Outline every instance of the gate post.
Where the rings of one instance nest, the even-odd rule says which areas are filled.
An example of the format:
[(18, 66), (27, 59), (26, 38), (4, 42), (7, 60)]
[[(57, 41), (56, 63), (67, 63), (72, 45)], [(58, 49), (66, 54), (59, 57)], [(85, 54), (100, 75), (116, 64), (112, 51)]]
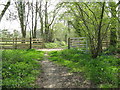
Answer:
[(13, 49), (15, 49), (14, 38), (13, 39)]
[(17, 49), (17, 36), (15, 39), (15, 49)]
[(70, 38), (68, 38), (68, 49), (70, 49)]
[(90, 38), (86, 37), (86, 53), (90, 53), (90, 44), (89, 39)]
[(32, 43), (32, 38), (30, 36), (30, 49), (32, 49), (32, 44), (31, 41)]

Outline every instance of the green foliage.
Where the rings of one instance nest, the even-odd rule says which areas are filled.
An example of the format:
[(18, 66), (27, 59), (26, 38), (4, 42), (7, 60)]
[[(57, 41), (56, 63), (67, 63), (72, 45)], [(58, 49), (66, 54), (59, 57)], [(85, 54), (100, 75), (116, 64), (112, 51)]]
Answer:
[(57, 41), (53, 43), (45, 43), (45, 48), (63, 48), (67, 47), (66, 43), (64, 41), (58, 42), (60, 41)]
[(118, 69), (120, 69), (120, 67), (118, 67), (118, 63), (120, 63), (120, 59), (118, 59), (112, 56), (101, 56), (95, 59), (92, 59), (90, 55), (88, 54), (82, 53), (84, 52), (76, 49), (69, 49), (71, 50), (67, 50), (51, 52), (50, 55), (51, 56), (50, 59), (51, 60), (61, 65), (63, 65), (69, 68), (70, 68), (71, 73), (72, 72), (83, 72), (86, 78), (90, 80), (95, 84), (99, 86), (97, 87), (104, 88), (115, 88), (113, 87), (117, 88), (118, 82)]
[(2, 53), (2, 59), (3, 63), (1, 64), (3, 64), (2, 69), (2, 78), (3, 76), (2, 86), (6, 88), (28, 88), (36, 86), (34, 84), (34, 80), (35, 82), (36, 78), (39, 74), (40, 70), (39, 71), (40, 66), (38, 61), (36, 60), (42, 60), (44, 53), (40, 51), (41, 52), (38, 52), (34, 50), (27, 50), (29, 51), (23, 50), (4, 50)]
[(115, 54), (120, 53), (120, 48), (116, 48), (112, 46), (111, 45), (108, 49), (104, 50), (103, 54), (107, 54), (110, 55), (111, 53), (111, 55)]

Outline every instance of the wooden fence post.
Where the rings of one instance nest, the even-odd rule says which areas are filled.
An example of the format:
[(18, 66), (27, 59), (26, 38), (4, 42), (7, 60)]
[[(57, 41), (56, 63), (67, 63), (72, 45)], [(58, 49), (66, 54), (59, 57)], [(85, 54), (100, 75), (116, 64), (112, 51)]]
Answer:
[(46, 48), (45, 47), (44, 41), (45, 42), (43, 38), (42, 39), (42, 48)]
[(68, 38), (68, 49), (70, 49), (70, 38)]
[(15, 48), (14, 41), (14, 37), (13, 40), (13, 50)]
[[(2, 45), (1, 49), (3, 49), (3, 44)], [(2, 42), (3, 42), (3, 38), (2, 37)]]
[(86, 36), (86, 53), (88, 53), (88, 40)]
[(17, 49), (17, 36), (15, 39), (15, 49)]
[(30, 36), (30, 48), (28, 49), (32, 49), (32, 38)]

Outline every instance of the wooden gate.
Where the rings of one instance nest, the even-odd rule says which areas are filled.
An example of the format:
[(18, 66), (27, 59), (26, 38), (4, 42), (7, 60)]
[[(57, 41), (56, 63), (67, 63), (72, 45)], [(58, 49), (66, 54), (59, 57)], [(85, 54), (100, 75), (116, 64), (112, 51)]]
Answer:
[[(86, 37), (76, 37), (74, 38), (68, 38), (68, 49), (73, 48), (86, 48), (87, 51), (89, 48), (89, 46), (88, 41)], [(108, 40), (103, 40), (102, 43), (102, 48), (103, 50), (109, 47), (110, 41)], [(120, 40), (117, 41), (117, 46), (119, 47), (117, 47), (119, 50), (120, 46)]]
[(31, 38), (33, 39), (27, 38), (0, 38), (0, 45), (1, 49), (29, 49), (31, 47), (32, 48), (39, 49), (44, 47), (44, 44), (43, 39), (39, 38)]
[(87, 37), (78, 37), (74, 38), (68, 38), (68, 49), (73, 48), (86, 48), (87, 51), (88, 47), (88, 44), (86, 38)]

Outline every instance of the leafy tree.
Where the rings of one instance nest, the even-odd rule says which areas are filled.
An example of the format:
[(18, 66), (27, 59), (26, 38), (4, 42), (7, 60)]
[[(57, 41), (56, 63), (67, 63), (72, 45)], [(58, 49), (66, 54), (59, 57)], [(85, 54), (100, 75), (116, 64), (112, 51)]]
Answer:
[(113, 23), (116, 24), (116, 22), (112, 22), (112, 23), (110, 22), (112, 21), (110, 15), (109, 16), (110, 10), (108, 4), (109, 3), (101, 2), (85, 2), (87, 3), (83, 2), (81, 3), (77, 2), (73, 2), (71, 3), (67, 2), (65, 3), (61, 3), (65, 6), (62, 8), (66, 8), (67, 9), (64, 14), (67, 13), (69, 13), (71, 16), (70, 24), (73, 26), (76, 31), (76, 33), (80, 36), (86, 36), (88, 39), (89, 43), (89, 47), (92, 54), (92, 57), (95, 58), (101, 53), (102, 49), (102, 41), (104, 40), (108, 40), (106, 41), (110, 40), (109, 36), (109, 32), (110, 34), (112, 24)]
[(117, 15), (116, 17), (117, 13), (116, 8), (117, 6), (115, 2), (109, 2), (110, 9), (111, 15), (111, 25), (110, 30), (111, 28), (110, 33), (110, 46), (115, 47), (116, 47), (117, 41)]
[(8, 30), (9, 29), (4, 29), (2, 30), (1, 31), (1, 38), (9, 38), (13, 36)]

